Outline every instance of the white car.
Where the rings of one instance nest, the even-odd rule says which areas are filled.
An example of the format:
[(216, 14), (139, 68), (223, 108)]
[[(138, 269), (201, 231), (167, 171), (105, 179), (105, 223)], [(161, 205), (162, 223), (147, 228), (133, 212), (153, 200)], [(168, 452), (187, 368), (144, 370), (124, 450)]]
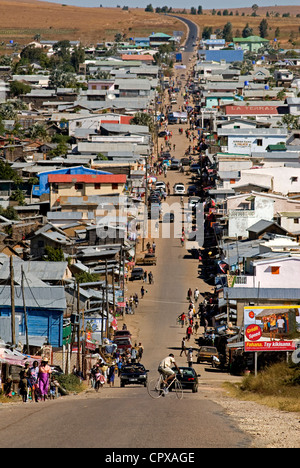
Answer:
[(166, 189), (166, 185), (165, 182), (161, 181), (157, 181), (159, 182), (156, 182), (155, 187), (155, 189), (159, 189), (161, 188), (165, 190)]
[(173, 188), (175, 196), (176, 195), (182, 195), (186, 193), (185, 187), (184, 184), (180, 183), (176, 183), (178, 184), (175, 184)]

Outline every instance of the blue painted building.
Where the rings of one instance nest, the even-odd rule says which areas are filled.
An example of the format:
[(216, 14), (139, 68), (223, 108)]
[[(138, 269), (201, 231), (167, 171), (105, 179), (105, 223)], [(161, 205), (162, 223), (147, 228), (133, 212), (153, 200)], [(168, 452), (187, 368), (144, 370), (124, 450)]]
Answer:
[(42, 172), (36, 176), (39, 178), (39, 185), (33, 186), (32, 195), (40, 197), (41, 195), (50, 193), (50, 186), (48, 180), (49, 174), (64, 174), (85, 175), (92, 174), (97, 175), (106, 174), (110, 174), (109, 172), (99, 171), (87, 168), (83, 166), (75, 166), (77, 167), (66, 168), (50, 171)]
[[(64, 286), (50, 286), (44, 283), (44, 286), (24, 286), (24, 292), (28, 327), (29, 341), (31, 337), (43, 337), (48, 340), (49, 344), (55, 347), (61, 347), (63, 344), (63, 316), (67, 306)], [(15, 286), (15, 313), (19, 323), (19, 334), (25, 336), (25, 317), (23, 304), (22, 291), (20, 286)], [(1, 286), (0, 297), (0, 317), (11, 317), (11, 295), (10, 286)], [(18, 341), (18, 335), (15, 340)]]
[(226, 61), (226, 63), (238, 62), (242, 62), (244, 59), (244, 51), (242, 50), (227, 49), (223, 49), (221, 50), (201, 50), (200, 49), (199, 54), (202, 59), (203, 56), (205, 61), (213, 61), (215, 62)]
[(134, 37), (135, 46), (137, 47), (146, 48), (150, 48), (150, 38), (148, 37), (136, 37), (135, 39)]

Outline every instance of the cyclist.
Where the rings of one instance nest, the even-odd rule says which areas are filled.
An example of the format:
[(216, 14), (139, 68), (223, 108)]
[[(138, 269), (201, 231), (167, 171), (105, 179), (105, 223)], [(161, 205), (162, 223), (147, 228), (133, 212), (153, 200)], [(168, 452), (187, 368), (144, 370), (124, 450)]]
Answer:
[(174, 379), (175, 375), (175, 371), (171, 368), (174, 367), (177, 369), (178, 373), (180, 373), (180, 370), (176, 363), (175, 359), (174, 354), (169, 354), (169, 356), (162, 360), (159, 365), (158, 370), (158, 372), (162, 375), (164, 379), (163, 384), (167, 385), (169, 381)]

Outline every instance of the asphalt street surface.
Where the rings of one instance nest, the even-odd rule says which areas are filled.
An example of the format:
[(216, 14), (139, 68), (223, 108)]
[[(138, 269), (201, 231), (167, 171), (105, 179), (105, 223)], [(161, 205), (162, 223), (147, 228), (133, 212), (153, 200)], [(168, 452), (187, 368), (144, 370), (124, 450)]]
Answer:
[[(130, 386), (120, 389), (118, 377), (113, 388), (106, 387), (97, 393), (91, 389), (82, 395), (66, 397), (54, 401), (0, 406), (0, 448), (97, 448), (134, 449), (148, 448), (152, 449), (169, 448), (185, 449), (210, 448), (248, 448), (251, 443), (250, 437), (242, 432), (218, 404), (210, 399), (210, 391), (224, 380), (237, 379), (227, 375), (207, 373), (204, 365), (195, 363), (194, 367), (201, 375), (199, 389), (197, 394), (185, 389), (182, 400), (177, 400), (171, 395), (155, 400), (151, 399), (143, 386)], [(186, 366), (186, 356), (179, 357), (181, 340), (185, 332), (176, 322), (177, 315), (189, 309), (186, 297), (188, 288), (198, 288), (202, 293), (210, 289), (197, 276), (198, 263), (180, 243), (179, 238), (156, 238), (158, 264), (150, 268), (154, 275), (154, 285), (144, 285), (147, 291), (134, 316), (125, 316), (125, 322), (132, 333), (134, 341), (141, 341), (145, 349), (143, 363), (149, 371), (149, 376), (157, 376), (158, 363), (172, 351), (175, 355), (178, 365)], [(176, 150), (172, 152), (175, 157), (181, 158), (189, 144), (185, 136), (179, 136), (178, 125), (173, 125), (172, 144), (176, 143)], [(166, 179), (172, 187), (175, 182), (188, 182), (188, 176), (181, 174), (177, 171), (169, 171)], [(184, 52), (184, 63), (191, 67), (193, 62), (190, 44), (198, 34), (193, 31), (188, 41), (188, 51)], [(132, 292), (140, 292), (142, 281), (127, 284), (128, 295)], [(196, 351), (195, 336), (189, 341)], [(168, 201), (179, 201), (179, 197), (171, 196)], [(95, 463), (96, 459), (89, 462)]]

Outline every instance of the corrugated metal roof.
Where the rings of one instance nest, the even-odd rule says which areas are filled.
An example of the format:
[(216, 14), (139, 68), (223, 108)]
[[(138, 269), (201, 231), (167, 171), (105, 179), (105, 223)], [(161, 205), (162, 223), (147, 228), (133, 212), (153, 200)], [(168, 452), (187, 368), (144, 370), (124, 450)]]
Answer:
[[(66, 300), (64, 287), (60, 286), (49, 286), (45, 285), (44, 287), (24, 287), (24, 292), (26, 307), (35, 308), (59, 309), (62, 310), (66, 309)], [(8, 306), (11, 307), (11, 291), (10, 286), (4, 286), (0, 291), (0, 309)], [(22, 291), (20, 286), (15, 286), (15, 307), (23, 307)]]
[(235, 299), (256, 300), (260, 299), (279, 300), (300, 300), (300, 289), (280, 288), (252, 288), (235, 287), (231, 288), (224, 288), (224, 297), (227, 297), (227, 293), (229, 299)]

